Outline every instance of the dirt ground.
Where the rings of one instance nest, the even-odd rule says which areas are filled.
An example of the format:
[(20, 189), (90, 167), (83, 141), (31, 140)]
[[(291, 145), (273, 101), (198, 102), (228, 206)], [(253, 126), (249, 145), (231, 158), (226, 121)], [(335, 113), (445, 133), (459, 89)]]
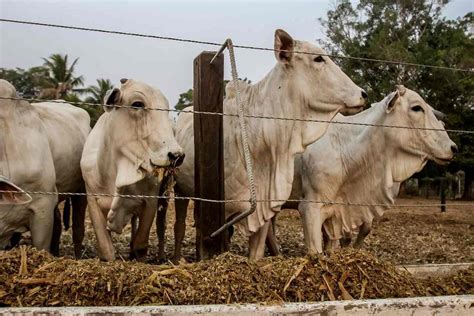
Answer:
[[(379, 258), (398, 264), (447, 263), (474, 261), (474, 201), (467, 206), (456, 206), (456, 204), (465, 204), (465, 201), (448, 201), (449, 205), (446, 213), (441, 213), (438, 208), (414, 207), (406, 208), (392, 208), (380, 219), (375, 222), (371, 233), (366, 240), (363, 248), (376, 254)], [(277, 238), (279, 242), (284, 256), (303, 256), (305, 252), (301, 222), (298, 212), (294, 210), (283, 210), (277, 219)], [(187, 229), (183, 247), (183, 254), (186, 261), (194, 261), (195, 248), (194, 250), (195, 231), (193, 227), (192, 209), (188, 210)], [(174, 212), (171, 204), (167, 214), (166, 249), (167, 259), (172, 257), (174, 245), (173, 231), (174, 217)], [(128, 226), (122, 235), (114, 235), (114, 244), (120, 256), (127, 260), (130, 240), (130, 227)], [(96, 258), (95, 237), (90, 222), (88, 222), (83, 254), (83, 258)], [(232, 240), (231, 251), (235, 254), (246, 255), (247, 247), (247, 239), (236, 232)], [(72, 239), (70, 230), (62, 234), (61, 255), (73, 256)], [(397, 205), (404, 205), (437, 204), (439, 200), (429, 200), (418, 198), (401, 198), (397, 200)], [(157, 263), (157, 241), (155, 229), (153, 227), (150, 242), (150, 248), (147, 260), (152, 263)]]

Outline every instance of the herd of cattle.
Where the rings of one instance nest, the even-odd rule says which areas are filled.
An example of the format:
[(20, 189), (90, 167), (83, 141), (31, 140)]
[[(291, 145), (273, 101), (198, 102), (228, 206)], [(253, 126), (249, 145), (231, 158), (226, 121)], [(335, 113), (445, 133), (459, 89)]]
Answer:
[[(306, 246), (310, 253), (350, 244), (352, 235), (358, 234), (355, 246), (360, 246), (370, 230), (373, 218), (382, 215), (397, 195), (400, 183), (422, 169), (429, 159), (444, 165), (452, 159), (458, 149), (444, 130), (442, 114), (431, 107), (417, 93), (399, 85), (381, 101), (363, 111), (368, 95), (359, 87), (319, 48), (307, 42), (295, 40), (282, 29), (275, 32), (275, 55), (278, 64), (255, 86), (238, 81), (227, 84), (223, 110), (227, 114), (237, 114), (235, 89), (239, 88), (247, 114), (278, 117), (298, 117), (306, 120), (247, 119), (249, 142), (253, 162), (258, 204), (254, 213), (237, 223), (237, 228), (249, 237), (249, 256), (254, 259), (263, 258), (266, 243), (274, 252), (278, 252), (272, 223), (282, 207), (298, 208), (302, 218)], [(169, 110), (168, 101), (162, 93), (146, 84), (130, 79), (122, 79), (120, 87), (109, 91), (104, 100), (104, 113), (91, 131), (88, 112), (64, 102), (49, 102), (31, 104), (18, 98), (15, 88), (5, 80), (0, 80), (0, 220), (0, 248), (4, 249), (18, 244), (20, 233), (30, 230), (33, 247), (58, 253), (62, 221), (57, 204), (65, 200), (64, 221), (67, 226), (71, 208), (75, 256), (80, 257), (85, 227), (85, 213), (87, 207), (96, 237), (99, 257), (104, 260), (115, 260), (115, 253), (111, 233), (120, 233), (133, 218), (138, 218), (138, 227), (132, 225), (131, 258), (142, 259), (146, 256), (150, 231), (157, 211), (157, 199), (143, 197), (131, 198), (123, 195), (156, 195), (166, 169), (179, 166), (174, 189), (177, 195), (194, 196), (194, 161), (193, 114), (184, 112), (180, 114), (174, 127), (167, 112), (152, 109)], [(238, 119), (234, 116), (224, 116), (225, 199), (248, 200), (249, 191)], [(175, 247), (174, 260), (180, 259), (188, 200), (176, 200)], [(248, 210), (249, 202), (226, 203), (226, 219)], [(283, 203), (290, 199), (296, 199), (371, 204), (375, 206), (354, 206), (313, 202)], [(87, 198), (82, 195), (34, 194), (35, 191), (88, 193)], [(372, 125), (400, 125), (414, 128), (382, 128)], [(331, 120), (347, 124), (329, 124)], [(356, 122), (367, 125), (349, 124)]]

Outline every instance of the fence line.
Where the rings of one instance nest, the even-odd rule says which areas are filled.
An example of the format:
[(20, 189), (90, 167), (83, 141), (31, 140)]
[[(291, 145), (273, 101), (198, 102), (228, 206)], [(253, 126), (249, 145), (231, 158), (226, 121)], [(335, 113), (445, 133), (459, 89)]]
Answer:
[[(348, 125), (353, 125), (374, 127), (403, 129), (420, 130), (447, 132), (465, 134), (474, 134), (474, 130), (441, 129), (437, 128), (431, 128), (410, 126), (377, 124), (357, 122), (344, 122), (340, 121), (316, 119), (292, 118), (260, 115), (244, 114), (244, 118), (261, 119), (267, 119), (289, 121), (291, 121), (321, 123)], [(238, 114), (209, 112), (203, 111), (170, 109), (152, 108), (134, 108), (130, 106), (116, 105), (105, 105), (97, 103), (67, 101), (63, 100), (48, 100), (32, 98), (8, 97), (4, 97), (0, 96), (0, 100), (10, 100), (34, 102), (42, 102), (59, 103), (61, 104), (68, 103), (76, 105), (82, 105), (103, 107), (103, 106), (119, 108), (123, 108), (137, 110), (157, 111), (207, 115), (213, 115), (234, 117), (238, 118)]]
[[(99, 193), (71, 192), (32, 191), (22, 190), (24, 191), (4, 190), (0, 190), (0, 193), (25, 194), (24, 193), (35, 195), (81, 196), (106, 197), (116, 197), (136, 199), (166, 199), (171, 201), (178, 200), (192, 200), (213, 203), (223, 203), (227, 204), (236, 203), (250, 203), (249, 199), (228, 199), (224, 200), (208, 199), (198, 197), (182, 196), (152, 195), (140, 195)], [(337, 202), (339, 201), (312, 200), (300, 199), (256, 199), (255, 203), (279, 202), (284, 203), (299, 203), (303, 202), (315, 204), (334, 205), (340, 205), (358, 207), (382, 207), (397, 208), (420, 207), (431, 207), (452, 206), (473, 207), (474, 203), (454, 203), (412, 204), (399, 204), (365, 203)]]
[[(110, 30), (86, 27), (37, 22), (12, 19), (8, 19), (0, 18), (0, 22), (30, 25), (48, 27), (82, 31), (94, 32), (119, 35), (166, 40), (173, 41), (215, 46), (221, 46), (221, 43), (173, 37), (147, 34), (132, 32)], [(473, 73), (474, 69), (459, 68), (453, 67), (414, 63), (409, 62), (389, 60), (370, 58), (350, 56), (345, 55), (325, 54), (316, 53), (304, 51), (297, 51), (279, 50), (272, 48), (244, 45), (234, 45), (235, 48), (238, 48), (254, 50), (280, 52), (288, 52), (319, 56), (326, 56), (331, 58), (356, 60), (364, 62), (382, 63), (415, 67), (430, 68), (435, 69), (455, 71)]]

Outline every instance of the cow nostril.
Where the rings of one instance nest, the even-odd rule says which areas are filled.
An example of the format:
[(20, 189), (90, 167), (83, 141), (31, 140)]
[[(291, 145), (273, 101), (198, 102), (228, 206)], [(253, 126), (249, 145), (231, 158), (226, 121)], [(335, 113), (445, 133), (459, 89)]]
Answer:
[(170, 152), (169, 151), (168, 156), (170, 160), (170, 161), (174, 162), (174, 165), (177, 166), (181, 165), (182, 164), (184, 160), (185, 154), (179, 153), (174, 153)]
[(457, 145), (452, 145), (451, 148), (452, 153), (454, 154), (458, 153), (458, 149)]
[(363, 99), (368, 99), (368, 97), (367, 93), (363, 90), (362, 89), (361, 94)]

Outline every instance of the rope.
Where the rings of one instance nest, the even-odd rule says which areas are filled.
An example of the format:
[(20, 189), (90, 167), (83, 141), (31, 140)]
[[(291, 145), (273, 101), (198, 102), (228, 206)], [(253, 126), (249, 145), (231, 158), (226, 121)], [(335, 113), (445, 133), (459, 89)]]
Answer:
[[(132, 32), (108, 30), (104, 29), (92, 28), (76, 26), (64, 25), (11, 19), (5, 19), (1, 18), (0, 22), (12, 23), (30, 25), (83, 31), (129, 36), (173, 41), (207, 45), (218, 46), (222, 45), (215, 42), (188, 39), (173, 37), (147, 34)], [(324, 56), (332, 58), (358, 60), (364, 62), (368, 62), (392, 64), (398, 65), (418, 67), (437, 69), (455, 71), (472, 73), (474, 70), (470, 69), (424, 64), (413, 63), (409, 62), (359, 57), (342, 55), (328, 54), (323, 54), (304, 51), (297, 51), (279, 50), (272, 48), (244, 45), (236, 45), (233, 47), (238, 48), (254, 50), (280, 52), (288, 52), (311, 55)]]
[[(249, 202), (249, 200), (239, 199), (218, 200), (214, 199), (208, 199), (196, 197), (153, 195), (142, 195), (120, 194), (96, 193), (72, 192), (59, 192), (37, 191), (26, 191), (0, 190), (0, 193), (24, 194), (25, 193), (33, 195), (54, 195), (83, 196), (106, 197), (137, 198), (159, 199), (176, 200), (190, 200), (207, 202), (212, 203), (227, 203), (225, 204), (236, 203)], [(254, 203), (266, 203), (270, 202), (291, 203), (299, 203), (303, 202), (315, 204), (334, 205), (340, 205), (358, 207), (385, 207), (396, 208), (419, 207), (429, 207), (452, 206), (467, 206), (474, 207), (474, 203), (458, 203), (416, 204), (400, 204), (396, 205), (376, 203), (359, 203), (343, 202), (319, 200), (293, 199), (284, 200), (280, 199), (256, 199)]]
[(240, 94), (240, 90), (237, 71), (233, 44), (230, 38), (225, 41), (226, 43), (229, 54), (231, 69), (231, 73), (233, 81), (235, 84), (235, 92), (236, 102), (238, 109), (238, 116), (241, 134), (241, 139), (244, 155), (245, 165), (247, 173), (250, 193), (250, 209), (240, 214), (222, 226), (209, 236), (213, 238), (234, 224), (247, 217), (251, 214), (255, 212), (257, 206), (256, 202), (257, 198), (256, 189), (254, 180), (252, 159), (248, 142), (247, 123), (244, 114), (244, 110)]
[[(289, 121), (311, 122), (316, 123), (323, 123), (347, 125), (353, 125), (374, 127), (404, 129), (421, 130), (445, 132), (465, 134), (474, 134), (473, 130), (442, 129), (436, 128), (430, 128), (409, 126), (376, 124), (369, 123), (336, 121), (316, 119), (293, 118), (245, 114), (242, 117), (254, 119), (267, 119)], [(67, 103), (75, 105), (82, 105), (103, 107), (103, 106), (119, 108), (123, 108), (137, 110), (158, 111), (193, 114), (206, 115), (213, 115), (234, 117), (238, 117), (238, 114), (234, 114), (213, 112), (189, 110), (166, 109), (156, 108), (143, 108), (137, 109), (130, 106), (116, 105), (105, 105), (96, 103), (67, 101), (61, 100), (46, 100), (34, 98), (4, 97), (0, 96), (0, 100), (10, 100), (34, 102), (62, 103), (61, 104)]]

